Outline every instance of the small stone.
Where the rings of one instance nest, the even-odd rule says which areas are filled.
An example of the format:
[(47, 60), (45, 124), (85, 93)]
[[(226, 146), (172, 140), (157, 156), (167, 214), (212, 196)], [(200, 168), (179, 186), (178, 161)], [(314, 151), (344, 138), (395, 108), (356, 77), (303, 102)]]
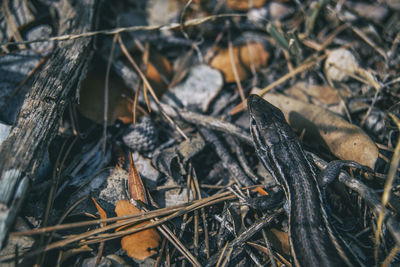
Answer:
[(206, 65), (199, 65), (193, 67), (189, 72), (185, 80), (168, 91), (161, 100), (170, 105), (178, 107), (185, 107), (192, 110), (201, 110), (206, 112), (211, 102), (218, 94), (222, 88), (223, 82), (222, 74), (218, 71)]
[(337, 49), (329, 53), (328, 58), (326, 59), (324, 68), (326, 77), (330, 80), (335, 81), (346, 81), (350, 75), (354, 74), (358, 69), (358, 64), (356, 59), (353, 54), (349, 51), (345, 49)]

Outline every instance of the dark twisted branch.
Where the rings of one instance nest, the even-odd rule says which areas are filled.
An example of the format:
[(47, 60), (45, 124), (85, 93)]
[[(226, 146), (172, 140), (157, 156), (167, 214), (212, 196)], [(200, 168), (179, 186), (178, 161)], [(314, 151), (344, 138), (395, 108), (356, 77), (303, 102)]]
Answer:
[[(49, 144), (57, 132), (62, 115), (70, 99), (75, 97), (74, 90), (78, 88), (85, 74), (93, 50), (92, 43), (92, 38), (82, 38), (75, 40), (69, 40), (57, 43), (52, 55), (46, 63), (42, 71), (36, 75), (34, 83), (31, 89), (28, 93), (18, 116), (7, 139), (0, 145), (0, 249), (3, 244), (28, 190), (30, 182), (34, 177)], [(88, 0), (74, 1), (74, 6), (71, 5), (71, 1), (61, 0), (56, 5), (59, 15), (58, 35), (83, 33), (94, 30), (96, 7), (96, 0)]]

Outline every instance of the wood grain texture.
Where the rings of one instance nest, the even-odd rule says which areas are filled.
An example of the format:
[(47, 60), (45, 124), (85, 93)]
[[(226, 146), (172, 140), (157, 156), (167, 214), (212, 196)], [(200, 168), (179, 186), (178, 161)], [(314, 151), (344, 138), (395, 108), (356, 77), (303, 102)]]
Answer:
[[(92, 38), (82, 38), (58, 42), (52, 54), (41, 71), (36, 76), (32, 87), (26, 96), (23, 105), (8, 137), (0, 147), (0, 238), (1, 248), (14, 221), (29, 187), (30, 182), (35, 178), (36, 171), (42, 160), (44, 154), (57, 132), (62, 115), (68, 103), (78, 95), (73, 91), (78, 88), (85, 74), (93, 50)], [(67, 34), (75, 34), (93, 30), (96, 22), (96, 3), (99, 1), (91, 0), (70, 1), (62, 0), (56, 4), (59, 17), (58, 35)]]

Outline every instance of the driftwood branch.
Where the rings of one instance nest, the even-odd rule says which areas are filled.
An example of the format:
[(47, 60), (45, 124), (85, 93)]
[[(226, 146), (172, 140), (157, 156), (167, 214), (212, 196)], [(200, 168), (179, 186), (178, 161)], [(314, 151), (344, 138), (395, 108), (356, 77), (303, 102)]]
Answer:
[[(14, 221), (25, 196), (40, 164), (44, 154), (53, 138), (57, 132), (62, 115), (67, 104), (75, 96), (74, 92), (79, 86), (86, 73), (87, 66), (93, 50), (92, 43), (92, 38), (83, 38), (76, 40), (69, 40), (62, 42), (58, 42), (51, 56), (40, 73), (36, 77), (32, 87), (25, 99), (23, 105), (8, 137), (0, 147), (0, 248), (1, 248)], [(96, 16), (95, 0), (88, 0), (74, 1), (75, 6), (71, 6), (70, 1), (62, 0), (57, 5), (59, 16), (59, 30), (58, 35), (71, 34), (77, 34), (94, 29)]]

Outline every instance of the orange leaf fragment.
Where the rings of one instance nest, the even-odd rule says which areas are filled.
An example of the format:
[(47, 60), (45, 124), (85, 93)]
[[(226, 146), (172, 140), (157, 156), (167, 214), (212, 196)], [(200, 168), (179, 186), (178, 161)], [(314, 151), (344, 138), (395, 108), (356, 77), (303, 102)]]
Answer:
[[(121, 246), (126, 252), (128, 256), (137, 260), (141, 261), (157, 253), (157, 248), (160, 246), (161, 238), (157, 231), (153, 228), (152, 228), (141, 231), (126, 236), (121, 239)], [(115, 211), (117, 216), (121, 216), (140, 213), (141, 211), (132, 204), (127, 200), (119, 200), (116, 205)], [(137, 224), (136, 227), (145, 225), (150, 222), (142, 222), (144, 223)]]
[[(261, 43), (252, 42), (254, 43), (245, 44), (245, 45), (233, 47), (233, 60), (237, 70), (239, 78), (241, 81), (246, 79), (250, 77), (252, 67), (256, 72), (261, 68), (266, 66), (270, 55)], [(217, 55), (210, 61), (210, 66), (221, 71), (224, 74), (226, 83), (235, 82), (235, 78), (234, 73), (232, 66), (231, 59), (228, 48), (221, 48), (217, 50)]]
[[(91, 197), (91, 198), (95, 205), (99, 213), (101, 219), (106, 219), (107, 217), (107, 215), (103, 208), (98, 204), (94, 197)], [(103, 227), (106, 226), (106, 223), (102, 223)]]
[(147, 66), (147, 70), (145, 74), (149, 81), (155, 91), (156, 94), (159, 98), (163, 94), (167, 87), (172, 77), (172, 67), (170, 63), (167, 58), (158, 53), (151, 51), (149, 58), (149, 63)]
[(261, 7), (265, 4), (266, 0), (255, 0), (251, 1), (247, 0), (226, 0), (226, 4), (229, 9), (237, 10), (242, 11), (248, 10), (250, 8), (257, 8)]
[[(161, 238), (155, 228), (151, 228), (125, 236), (121, 240), (121, 245), (130, 257), (141, 261), (157, 253), (157, 249), (159, 246)], [(128, 181), (128, 189), (130, 197), (135, 200), (139, 200), (147, 204), (146, 192), (139, 173), (134, 163), (131, 152), (129, 155), (130, 163)], [(119, 200), (116, 204), (115, 211), (118, 216), (141, 213), (140, 210), (127, 200)], [(148, 224), (148, 221), (135, 225), (136, 227)]]

